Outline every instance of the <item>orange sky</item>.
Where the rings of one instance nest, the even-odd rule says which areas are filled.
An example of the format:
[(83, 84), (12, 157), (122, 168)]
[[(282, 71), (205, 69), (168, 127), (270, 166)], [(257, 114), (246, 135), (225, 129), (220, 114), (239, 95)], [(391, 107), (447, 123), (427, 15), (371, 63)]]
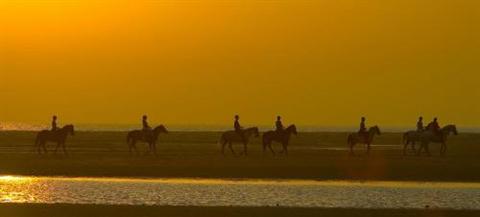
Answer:
[(479, 126), (480, 120), (480, 1), (456, 0), (401, 0), (271, 1), (88, 1), (20, 1), (0, 1), (0, 122), (48, 123), (52, 114), (58, 114), (62, 123), (137, 123), (144, 112), (155, 122), (170, 124), (230, 124), (233, 114), (240, 113), (245, 124), (271, 124), (278, 113), (288, 122), (302, 125), (338, 126), (356, 125), (360, 116), (365, 115), (371, 124), (394, 126), (414, 126), (417, 116), (421, 114), (428, 119), (438, 115), (441, 123), (456, 123), (463, 126)]

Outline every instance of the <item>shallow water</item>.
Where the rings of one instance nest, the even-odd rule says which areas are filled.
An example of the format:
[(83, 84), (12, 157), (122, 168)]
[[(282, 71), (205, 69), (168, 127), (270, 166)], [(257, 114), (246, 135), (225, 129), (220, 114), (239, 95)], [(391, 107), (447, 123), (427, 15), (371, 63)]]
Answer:
[(272, 180), (233, 180), (211, 179), (129, 179), (107, 178), (76, 178), (0, 176), (0, 203), (61, 203), (84, 204), (118, 204), (141, 205), (180, 205), (203, 206), (272, 206), (313, 207), (374, 208), (424, 208), (428, 206), (432, 208), (472, 209), (480, 209), (480, 183), (384, 182), (315, 181), (299, 180), (278, 181)]

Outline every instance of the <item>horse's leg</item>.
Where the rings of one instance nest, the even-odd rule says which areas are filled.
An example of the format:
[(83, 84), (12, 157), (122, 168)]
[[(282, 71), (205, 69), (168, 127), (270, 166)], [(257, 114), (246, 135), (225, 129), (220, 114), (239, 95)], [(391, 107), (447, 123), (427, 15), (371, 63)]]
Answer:
[(415, 141), (412, 141), (411, 143), (411, 147), (412, 151), (416, 152), (414, 151), (416, 151), (415, 145)]
[(406, 154), (407, 146), (409, 145), (409, 141), (406, 141), (408, 142), (404, 144), (403, 153), (404, 157)]
[(153, 152), (155, 156), (158, 156), (156, 148), (156, 145), (155, 141), (152, 145), (153, 149)]
[(147, 142), (147, 145), (148, 147), (144, 154), (145, 156), (149, 154), (152, 148), (151, 146), (153, 145), (149, 142)]
[(222, 155), (225, 155), (224, 151), (225, 147), (225, 146), (227, 143), (227, 141), (223, 141), (222, 145), (221, 150)]
[(288, 143), (284, 141), (285, 142), (282, 142), (283, 153), (284, 151), (285, 153), (286, 157), (288, 154), (288, 146), (287, 148), (288, 144)]
[(420, 145), (419, 149), (417, 151), (416, 155), (419, 156), (421, 155), (421, 152), (424, 147), (424, 142), (421, 142)]
[(57, 142), (56, 148), (55, 149), (54, 154), (57, 154), (57, 151), (61, 144), (59, 143), (61, 142)]
[(431, 155), (429, 148), (429, 144), (426, 144), (425, 148), (425, 152), (426, 152), (428, 156), (432, 156)]
[(263, 144), (262, 148), (263, 146), (263, 156), (265, 156), (265, 152), (267, 147), (266, 148), (267, 145), (265, 141), (262, 141), (262, 146)]
[(130, 156), (132, 156), (132, 142), (134, 141), (130, 141), (128, 144), (128, 147)]
[(442, 144), (441, 148), (442, 146), (441, 151), (441, 156), (445, 156), (447, 147), (447, 144), (444, 142), (442, 142)]
[(136, 150), (135, 151), (135, 153), (138, 157), (139, 153), (139, 152), (136, 145), (137, 141), (135, 139), (132, 143), (132, 149)]
[(371, 154), (370, 153), (370, 149), (371, 149), (370, 143), (368, 143), (366, 144), (367, 148), (367, 155)]
[(47, 155), (48, 151), (46, 147), (46, 142), (43, 142), (42, 145), (45, 155), (46, 153)]
[(66, 146), (65, 142), (62, 142), (62, 148), (65, 155), (68, 155), (66, 148)]
[(231, 152), (235, 157), (236, 154), (233, 149), (232, 146), (232, 142), (229, 142), (229, 146), (228, 146), (231, 151)]
[(274, 151), (272, 147), (272, 143), (270, 142), (269, 144), (268, 142), (268, 146), (273, 156), (275, 156), (276, 153)]
[(36, 146), (38, 147), (36, 147), (37, 149), (37, 153), (40, 154), (41, 154), (41, 150), (42, 146), (41, 148), (41, 143), (37, 143)]
[(352, 141), (350, 144), (350, 155), (353, 156), (354, 155), (353, 146), (354, 148), (354, 144)]
[(248, 143), (246, 142), (244, 142), (244, 153), (246, 157), (248, 155), (247, 151), (247, 147)]

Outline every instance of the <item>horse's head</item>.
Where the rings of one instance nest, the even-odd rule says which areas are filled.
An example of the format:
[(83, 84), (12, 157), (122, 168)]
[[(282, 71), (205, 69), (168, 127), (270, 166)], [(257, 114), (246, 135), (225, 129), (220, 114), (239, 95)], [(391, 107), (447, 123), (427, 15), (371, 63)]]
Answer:
[(369, 132), (372, 133), (376, 134), (381, 135), (381, 132), (378, 126), (374, 125), (376, 126), (370, 127)]
[(152, 130), (157, 134), (163, 133), (168, 134), (168, 131), (164, 125), (160, 125), (156, 127)]
[(441, 130), (447, 132), (447, 134), (453, 133), (454, 135), (458, 135), (458, 131), (457, 130), (456, 125), (450, 124), (452, 125), (448, 125), (446, 126)]
[(297, 135), (297, 129), (295, 125), (293, 124), (289, 126), (286, 128), (286, 131), (292, 134)]
[(74, 125), (67, 125), (62, 128), (65, 130), (67, 130), (65, 131), (73, 136), (74, 134)]

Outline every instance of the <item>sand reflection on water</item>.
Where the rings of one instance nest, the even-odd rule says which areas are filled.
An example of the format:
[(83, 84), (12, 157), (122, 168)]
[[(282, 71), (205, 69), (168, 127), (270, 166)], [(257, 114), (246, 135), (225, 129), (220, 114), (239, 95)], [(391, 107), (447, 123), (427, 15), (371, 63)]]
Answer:
[(141, 205), (181, 205), (204, 206), (275, 206), (308, 207), (343, 207), (366, 208), (423, 208), (427, 206), (434, 208), (473, 209), (480, 209), (480, 183), (446, 183), (424, 182), (365, 182), (331, 181), (287, 180), (242, 180), (204, 179), (159, 179), (115, 178), (75, 178), (53, 177), (0, 176), (0, 203), (60, 203), (83, 204), (118, 204)]

